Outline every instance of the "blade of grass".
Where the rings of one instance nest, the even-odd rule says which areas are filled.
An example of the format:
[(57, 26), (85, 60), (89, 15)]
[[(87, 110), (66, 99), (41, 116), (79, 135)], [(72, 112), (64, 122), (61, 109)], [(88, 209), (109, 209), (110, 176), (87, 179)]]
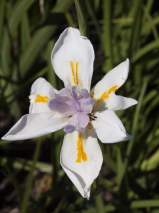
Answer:
[[(2, 46), (2, 53), (3, 51), (2, 58), (2, 63), (4, 75), (9, 75), (10, 71), (9, 65), (10, 57), (11, 46), (10, 43), (11, 42), (10, 39), (9, 35), (10, 34), (10, 36), (12, 36), (17, 27), (20, 22), (23, 15), (28, 8), (32, 5), (35, 0), (20, 0), (18, 1), (17, 1), (12, 10), (12, 15), (11, 15), (9, 20), (8, 23), (8, 30), (6, 28), (5, 30), (4, 30)], [(8, 31), (9, 29), (9, 33), (9, 34), (8, 34)]]
[(134, 63), (141, 59), (143, 57), (148, 53), (158, 48), (159, 48), (159, 41), (157, 40), (158, 41), (153, 41), (149, 43), (143, 47), (138, 50), (134, 55), (132, 59), (133, 64)]
[[(109, 151), (105, 151), (104, 153), (103, 151), (103, 159), (105, 164), (115, 173), (117, 172), (117, 167), (116, 163), (111, 156)], [(103, 147), (103, 144), (100, 145)], [(104, 150), (103, 148), (102, 150)]]
[(2, 41), (2, 36), (3, 32), (2, 34), (3, 30), (4, 21), (5, 13), (5, 0), (1, 0), (0, 3), (0, 41)]
[(117, 183), (119, 187), (121, 184), (121, 182), (123, 178), (125, 170), (124, 161), (123, 163), (121, 155), (121, 151), (118, 147), (117, 154)]
[(157, 30), (155, 25), (154, 24), (153, 20), (151, 16), (147, 10), (147, 8), (143, 6), (142, 9), (143, 7), (144, 13), (145, 15), (148, 20), (148, 22), (146, 26), (148, 27), (146, 28), (151, 28), (154, 36), (155, 40), (158, 40), (159, 38)]
[(82, 0), (74, 0), (76, 8), (78, 20), (79, 27), (81, 34), (81, 35), (85, 36), (89, 38), (89, 34), (87, 20), (85, 8), (84, 1)]
[[(12, 37), (16, 30), (18, 25), (20, 22), (24, 12), (32, 5), (35, 0), (18, 0), (14, 5), (12, 9), (12, 12), (9, 19), (7, 22), (6, 26), (4, 29), (3, 39), (2, 46), (2, 53), (3, 53), (1, 58), (2, 68), (3, 75), (6, 76), (8, 75), (11, 78), (13, 78), (13, 80), (17, 80), (18, 76), (18, 72), (12, 72), (11, 65), (13, 65), (14, 61), (14, 57), (13, 60), (11, 56), (12, 54), (11, 47)], [(11, 114), (15, 114), (16, 117), (19, 117), (21, 114), (21, 110), (19, 104), (16, 102), (15, 102), (11, 104), (13, 105), (9, 105)], [(11, 84), (9, 83), (11, 82), (7, 82), (7, 85), (4, 91), (4, 96), (8, 95), (10, 92), (14, 92), (14, 91), (16, 87)], [(15, 113), (16, 110), (16, 115)]]
[(143, 161), (141, 165), (141, 169), (144, 171), (149, 171), (155, 169), (159, 166), (159, 157), (158, 159), (159, 154), (159, 150), (157, 150), (153, 155), (152, 154), (150, 158)]
[(139, 37), (141, 26), (141, 20), (142, 16), (141, 9), (141, 0), (134, 0), (133, 3), (133, 5), (131, 15), (132, 13), (132, 18), (134, 18), (133, 27), (132, 25), (131, 32), (131, 36), (129, 46), (129, 52), (128, 54), (130, 59), (131, 59), (133, 54), (136, 50), (138, 47), (139, 41)]
[[(51, 37), (55, 32), (58, 27), (59, 26), (45, 26), (40, 29), (36, 31), (36, 32), (32, 37), (30, 44), (23, 54), (20, 59), (20, 67), (21, 77), (24, 78), (27, 73), (27, 72), (33, 64), (38, 56), (41, 50), (46, 44)], [(57, 3), (51, 12), (54, 13), (64, 13), (68, 11), (68, 10), (71, 6), (73, 2), (73, 0), (65, 0), (61, 5), (61, 1), (57, 1)], [(16, 72), (16, 68), (14, 68), (14, 72)]]
[(103, 21), (104, 19), (103, 28), (103, 36), (102, 36), (104, 48), (104, 54), (106, 58), (106, 62), (104, 64), (103, 69), (106, 73), (109, 70), (111, 70), (113, 66), (112, 48), (112, 27), (111, 29), (112, 24), (111, 21), (112, 17), (111, 13), (112, 1), (108, 0), (104, 0), (106, 1), (103, 1)]
[[(6, 170), (8, 174), (9, 178), (15, 189), (19, 199), (20, 204), (21, 203), (22, 197), (22, 189), (19, 184), (18, 180), (16, 179), (14, 175), (11, 171), (11, 170), (8, 165), (5, 165), (4, 167)], [(38, 203), (32, 198), (31, 197), (31, 201), (33, 205), (32, 209), (34, 206), (35, 210), (36, 210), (40, 213), (45, 213), (42, 209), (42, 207), (38, 205)]]
[(104, 205), (100, 194), (99, 194), (95, 196), (97, 197), (95, 199), (96, 205), (96, 212), (100, 213), (104, 213), (108, 212), (104, 209)]
[[(142, 106), (142, 104), (146, 90), (147, 86), (147, 82), (146, 79), (143, 83), (143, 85), (141, 89), (141, 91), (138, 102), (135, 113), (133, 122), (132, 127), (132, 133), (135, 137), (135, 133), (138, 127), (139, 118), (139, 114), (141, 110)], [(135, 140), (133, 140), (129, 142), (126, 153), (125, 165), (125, 169), (127, 167), (129, 160), (129, 159), (131, 152), (132, 148), (134, 144), (133, 141)]]
[(86, 1), (85, 2), (87, 10), (91, 17), (93, 21), (93, 23), (95, 26), (97, 34), (99, 38), (100, 42), (102, 42), (101, 33), (100, 27), (97, 20), (96, 16), (93, 10), (92, 5), (90, 1), (90, 0)]
[(57, 88), (56, 74), (55, 73), (53, 70), (53, 69), (50, 58), (51, 53), (55, 43), (54, 41), (50, 41), (48, 44), (45, 55), (45, 59), (47, 63), (48, 70), (47, 74), (48, 76), (48, 80), (51, 84), (52, 85), (56, 88)]
[(159, 203), (158, 200), (154, 200), (153, 199), (149, 200), (145, 200), (133, 201), (130, 206), (132, 209), (139, 208), (144, 208), (149, 207), (150, 208), (155, 207), (159, 207)]
[(100, 0), (94, 0), (94, 6), (96, 13), (99, 9), (100, 3)]
[(68, 11), (65, 15), (65, 17), (68, 23), (68, 25), (74, 28), (77, 28), (77, 26), (70, 13)]
[(12, 183), (18, 196), (19, 202), (21, 202), (22, 195), (22, 191), (21, 188), (18, 183), (14, 175), (11, 171), (8, 165), (6, 164), (4, 167), (6, 170), (10, 179), (10, 180)]
[(28, 16), (26, 12), (25, 12), (22, 18), (21, 25), (21, 48), (23, 52), (25, 49), (26, 49), (30, 42), (31, 38), (29, 24)]
[(32, 185), (34, 174), (34, 172), (38, 158), (39, 158), (41, 145), (41, 139), (39, 139), (39, 141), (37, 143), (33, 156), (33, 162), (28, 178), (25, 190), (23, 196), (21, 206), (21, 213), (25, 213), (27, 212), (28, 204), (29, 197), (30, 191)]
[[(13, 158), (2, 157), (1, 160), (1, 165), (5, 167), (6, 165), (11, 164), (14, 169), (24, 170), (26, 171), (30, 171), (33, 165), (33, 161), (32, 160), (28, 160), (21, 158), (17, 158), (13, 159)], [(39, 161), (36, 163), (35, 170), (38, 170), (42, 172), (52, 172), (52, 165), (48, 163), (39, 162)]]

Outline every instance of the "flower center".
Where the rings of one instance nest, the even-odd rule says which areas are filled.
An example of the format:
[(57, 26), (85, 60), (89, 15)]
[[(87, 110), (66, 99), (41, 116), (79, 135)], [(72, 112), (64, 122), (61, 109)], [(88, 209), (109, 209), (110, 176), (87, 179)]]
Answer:
[(56, 94), (51, 91), (50, 94), (51, 99), (49, 100), (48, 105), (50, 109), (59, 113), (63, 115), (63, 116), (67, 116), (69, 117), (68, 122), (64, 129), (65, 132), (70, 133), (74, 131), (83, 132), (86, 127), (91, 120), (95, 120), (96, 117), (95, 117), (93, 113), (91, 113), (94, 103), (94, 99), (90, 97), (89, 92), (85, 89), (78, 89), (74, 86), (73, 85), (71, 89), (65, 88), (61, 90), (60, 90), (58, 94)]

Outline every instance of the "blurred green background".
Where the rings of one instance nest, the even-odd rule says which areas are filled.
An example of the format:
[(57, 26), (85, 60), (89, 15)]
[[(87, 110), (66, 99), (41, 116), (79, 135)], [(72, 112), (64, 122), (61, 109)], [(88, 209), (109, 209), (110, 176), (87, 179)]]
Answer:
[[(63, 139), (63, 130), (44, 137), (25, 141), (0, 141), (0, 213), (7, 213), (91, 213), (159, 213), (159, 0), (84, 0), (82, 10), (85, 19), (84, 23), (89, 31), (89, 37), (94, 47), (96, 58), (94, 65), (93, 85), (99, 80), (111, 69), (129, 57), (131, 63), (129, 77), (125, 84), (118, 90), (117, 94), (137, 99), (139, 103), (126, 110), (116, 112), (124, 124), (128, 133), (134, 135), (134, 140), (117, 144), (100, 144), (103, 152), (104, 161), (99, 177), (93, 182), (90, 201), (83, 199), (61, 168), (59, 161), (60, 151)], [(57, 89), (61, 89), (63, 84), (54, 74), (50, 60), (50, 53), (57, 39), (62, 31), (69, 26), (79, 28), (75, 4), (74, 0), (0, 0), (0, 109), (0, 135), (4, 135), (22, 115), (28, 113), (30, 88), (32, 84), (38, 77), (43, 76)], [(81, 1), (75, 1), (79, 15), (81, 10), (78, 4)]]

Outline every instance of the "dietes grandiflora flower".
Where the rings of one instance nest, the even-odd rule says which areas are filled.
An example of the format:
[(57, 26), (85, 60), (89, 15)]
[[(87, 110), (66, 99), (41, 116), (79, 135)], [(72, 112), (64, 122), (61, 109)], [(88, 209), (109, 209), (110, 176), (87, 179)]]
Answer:
[(38, 78), (33, 84), (31, 88), (29, 114), (23, 116), (10, 130), (2, 139), (7, 140), (20, 140), (34, 138), (38, 137), (63, 129), (65, 133), (60, 158), (60, 162), (62, 167), (68, 176), (84, 198), (89, 198), (91, 185), (98, 175), (102, 165), (103, 159), (100, 147), (97, 138), (98, 137), (102, 143), (114, 143), (129, 140), (133, 137), (128, 135), (122, 123), (114, 111), (125, 109), (137, 103), (134, 99), (120, 96), (115, 94), (115, 91), (123, 85), (127, 78), (129, 70), (129, 60), (127, 59), (112, 70), (90, 90), (92, 76), (93, 72), (94, 52), (91, 42), (85, 37), (81, 36), (78, 29), (71, 28), (67, 28), (60, 36), (52, 52), (51, 59), (54, 70), (58, 77), (63, 81), (65, 88), (59, 91), (54, 88), (43, 78)]

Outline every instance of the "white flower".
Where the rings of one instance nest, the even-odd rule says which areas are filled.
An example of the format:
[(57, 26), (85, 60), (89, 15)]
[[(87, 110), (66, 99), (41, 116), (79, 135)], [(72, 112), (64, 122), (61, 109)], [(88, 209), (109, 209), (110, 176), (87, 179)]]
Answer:
[(90, 198), (90, 187), (94, 180), (98, 176), (103, 160), (101, 150), (98, 142), (97, 137), (104, 143), (113, 143), (132, 139), (132, 136), (128, 135), (121, 121), (116, 115), (114, 111), (127, 108), (137, 103), (134, 99), (122, 97), (115, 94), (116, 90), (123, 85), (127, 78), (129, 70), (129, 61), (128, 59), (109, 72), (102, 80), (98, 82), (94, 88), (90, 91), (91, 80), (93, 71), (94, 52), (91, 42), (85, 37), (81, 36), (79, 30), (72, 28), (67, 28), (60, 36), (52, 52), (51, 58), (54, 69), (58, 77), (64, 82), (65, 88), (59, 91), (53, 88), (45, 79), (41, 78), (37, 79), (33, 84), (31, 89), (29, 114), (23, 116), (2, 139), (7, 140), (20, 140), (33, 138), (48, 134), (63, 128), (66, 133), (64, 139), (61, 151), (60, 162), (64, 170), (84, 198)]

